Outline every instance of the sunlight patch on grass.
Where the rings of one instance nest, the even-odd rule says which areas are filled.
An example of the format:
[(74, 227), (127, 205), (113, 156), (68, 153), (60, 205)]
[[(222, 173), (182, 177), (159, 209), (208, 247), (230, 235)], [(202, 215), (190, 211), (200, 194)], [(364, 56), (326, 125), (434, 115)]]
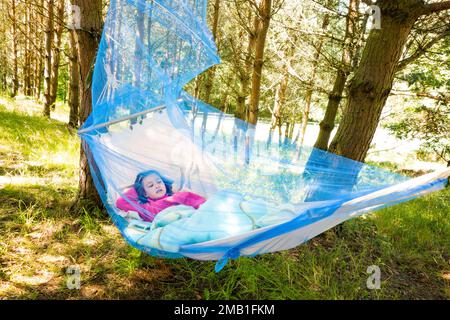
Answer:
[(32, 252), (32, 250), (28, 248), (22, 247), (17, 247), (13, 248), (13, 251), (19, 255), (26, 256), (30, 255)]
[(115, 237), (120, 236), (120, 233), (116, 226), (113, 224), (102, 224), (101, 227), (102, 233), (109, 235), (107, 236)]
[(16, 176), (0, 176), (0, 188), (8, 186), (18, 186), (41, 185), (48, 185), (49, 183), (59, 185), (65, 184), (71, 181), (66, 178), (62, 177), (50, 177)]
[(82, 244), (86, 245), (87, 246), (96, 246), (98, 244), (98, 240), (91, 236), (87, 236), (82, 239)]
[(6, 299), (9, 297), (18, 297), (23, 295), (26, 293), (25, 289), (21, 289), (16, 286), (11, 282), (4, 282), (0, 281), (0, 301), (2, 298)]
[(16, 274), (12, 276), (11, 277), (11, 281), (16, 284), (21, 284), (25, 285), (36, 286), (44, 284), (49, 282), (53, 278), (54, 274), (53, 272), (50, 272), (46, 270), (39, 270), (36, 275), (29, 276), (20, 274)]
[(37, 258), (37, 261), (42, 263), (49, 264), (64, 264), (68, 262), (68, 260), (66, 257), (62, 256), (58, 256), (46, 254), (44, 254)]
[(51, 220), (45, 220), (39, 222), (35, 224), (30, 232), (26, 236), (32, 240), (30, 241), (34, 241), (38, 240), (41, 244), (45, 244), (51, 241), (55, 234), (56, 234), (62, 230), (65, 224), (61, 221), (56, 222)]
[[(43, 115), (44, 106), (33, 98), (27, 97), (23, 95), (19, 95), (14, 98), (4, 97), (6, 96), (0, 96), (0, 106), (2, 105), (9, 111), (20, 112), (29, 116)], [(51, 119), (53, 119), (62, 122), (67, 123), (69, 119), (69, 107), (61, 101), (57, 101), (55, 105), (55, 109), (51, 113)]]
[(37, 107), (28, 106), (29, 101), (24, 100), (26, 107), (20, 102), (10, 102), (6, 104), (0, 104), (0, 116), (2, 119), (0, 126), (0, 145), (7, 146), (0, 150), (0, 176), (5, 174), (1, 172), (9, 172), (18, 173), (22, 175), (27, 173), (27, 168), (36, 169), (36, 167), (55, 166), (60, 167), (60, 174), (68, 175), (75, 177), (79, 159), (79, 140), (75, 133), (70, 131), (65, 123), (55, 120), (45, 118), (36, 112)]
[(9, 111), (20, 113), (30, 116), (43, 113), (43, 106), (38, 103), (32, 99), (22, 95), (19, 95), (14, 98), (4, 97), (0, 97), (0, 105), (2, 105)]

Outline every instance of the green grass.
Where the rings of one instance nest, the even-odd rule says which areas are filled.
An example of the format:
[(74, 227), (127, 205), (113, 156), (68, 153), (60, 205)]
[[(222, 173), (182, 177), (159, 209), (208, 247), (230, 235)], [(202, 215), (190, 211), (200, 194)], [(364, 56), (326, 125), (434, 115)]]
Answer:
[[(214, 273), (214, 262), (201, 262), (188, 259), (166, 260), (149, 256), (127, 245), (109, 219), (105, 219), (99, 210), (83, 210), (77, 214), (69, 210), (76, 194), (79, 144), (76, 136), (59, 120), (48, 120), (39, 115), (42, 106), (29, 101), (0, 98), (0, 298), (49, 299), (299, 299), (448, 299), (450, 295), (449, 285), (450, 269), (450, 189), (379, 211), (372, 215), (346, 222), (338, 234), (332, 230), (292, 250), (250, 258), (240, 258), (233, 261), (219, 274)], [(375, 264), (381, 268), (381, 290), (370, 290), (366, 288), (367, 267)], [(66, 285), (67, 276), (66, 271), (69, 266), (78, 266), (81, 271), (81, 290), (69, 290)]]
[(66, 124), (56, 120), (46, 118), (39, 115), (39, 105), (26, 100), (20, 101), (27, 105), (23, 108), (10, 100), (2, 97), (0, 100), (0, 117), (1, 121), (0, 132), (0, 155), (2, 159), (2, 164), (0, 170), (0, 175), (4, 176), (8, 175), (21, 176), (27, 175), (37, 177), (45, 177), (51, 174), (58, 175), (62, 177), (74, 177), (77, 172), (77, 166), (79, 150), (79, 142), (75, 132), (71, 131)]

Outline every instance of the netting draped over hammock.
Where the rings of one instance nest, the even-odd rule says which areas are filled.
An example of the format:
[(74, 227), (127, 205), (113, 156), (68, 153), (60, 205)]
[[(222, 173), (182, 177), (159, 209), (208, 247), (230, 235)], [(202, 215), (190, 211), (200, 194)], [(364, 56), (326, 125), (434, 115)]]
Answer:
[[(305, 146), (301, 148), (288, 139), (282, 142), (266, 138), (267, 130), (259, 126), (254, 127), (192, 97), (182, 89), (200, 73), (220, 62), (213, 39), (206, 25), (206, 0), (111, 0), (93, 76), (93, 111), (79, 133), (85, 144), (95, 184), (110, 215), (128, 242), (134, 246), (153, 255), (176, 258), (184, 256), (204, 260), (220, 260), (216, 270), (221, 269), (228, 259), (240, 256), (249, 256), (291, 248), (346, 220), (372, 210), (404, 201), (444, 187), (449, 171), (437, 172), (412, 180), (379, 168), (367, 165)], [(174, 181), (174, 192), (187, 190), (207, 200), (196, 209), (185, 205), (172, 206), (156, 214), (130, 199), (129, 195), (137, 174), (147, 170), (154, 170)], [(124, 199), (134, 210), (123, 211), (116, 206), (118, 199)], [(152, 217), (149, 221), (141, 216)]]

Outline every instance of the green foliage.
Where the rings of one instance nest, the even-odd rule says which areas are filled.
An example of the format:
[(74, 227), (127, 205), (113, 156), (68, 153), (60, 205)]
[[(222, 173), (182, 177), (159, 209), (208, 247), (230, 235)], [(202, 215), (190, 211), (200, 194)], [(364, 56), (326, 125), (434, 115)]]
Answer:
[(423, 86), (433, 89), (442, 88), (440, 87), (444, 86), (450, 87), (450, 79), (443, 78), (441, 74), (434, 72), (432, 73), (427, 70), (416, 70), (406, 75), (405, 79), (411, 88), (416, 91), (422, 89)]
[(66, 102), (68, 98), (68, 92), (69, 86), (68, 88), (69, 80), (69, 70), (67, 66), (65, 67), (60, 67), (58, 76), (58, 80), (57, 99)]
[[(277, 90), (284, 76), (288, 73), (288, 83), (281, 115), (282, 123), (300, 123), (305, 102), (305, 95), (310, 87), (308, 83), (311, 79), (313, 70), (316, 69), (313, 91), (311, 121), (319, 121), (327, 102), (328, 93), (331, 89), (342, 52), (342, 44), (333, 39), (343, 38), (345, 33), (345, 20), (342, 15), (348, 8), (340, 1), (329, 1), (321, 3), (313, 1), (305, 1), (300, 4), (295, 0), (273, 1), (273, 13), (266, 44), (260, 102), (259, 118), (264, 121), (271, 119)], [(217, 42), (222, 63), (215, 68), (215, 79), (212, 90), (211, 102), (215, 107), (225, 110), (226, 104), (228, 113), (234, 113), (243, 80), (251, 81), (252, 70), (247, 70), (245, 62), (248, 58), (252, 67), (254, 56), (248, 55), (249, 30), (253, 29), (253, 18), (256, 13), (256, 5), (250, 1), (236, 1), (229, 3), (221, 2)], [(318, 43), (317, 34), (325, 34), (322, 51), (317, 68), (313, 67), (316, 62), (314, 57)], [(193, 94), (197, 79), (187, 85), (186, 90)], [(328, 30), (323, 30), (322, 23), (327, 14), (330, 22)], [(209, 1), (209, 21), (211, 24), (214, 1)], [(200, 80), (200, 99), (206, 83)], [(249, 105), (249, 92), (245, 92), (246, 104)], [(286, 69), (287, 64), (290, 68)]]
[(438, 159), (446, 162), (450, 161), (450, 104), (439, 103), (437, 107), (428, 107), (424, 105), (418, 107), (405, 110), (402, 114), (397, 116), (401, 119), (396, 122), (387, 125), (386, 127), (396, 135), (400, 139), (419, 139), (421, 142), (421, 156), (424, 157), (433, 153)]
[[(412, 104), (407, 108), (393, 114), (390, 122), (385, 126), (400, 139), (416, 139), (420, 141), (421, 145), (418, 154), (420, 158), (428, 160), (434, 160), (450, 162), (450, 98), (449, 94), (450, 90), (450, 60), (448, 59), (450, 52), (448, 48), (450, 42), (447, 38), (440, 42), (436, 49), (407, 69), (402, 77), (408, 85), (409, 91), (418, 96), (424, 98)], [(435, 64), (441, 61), (441, 65), (438, 69)]]

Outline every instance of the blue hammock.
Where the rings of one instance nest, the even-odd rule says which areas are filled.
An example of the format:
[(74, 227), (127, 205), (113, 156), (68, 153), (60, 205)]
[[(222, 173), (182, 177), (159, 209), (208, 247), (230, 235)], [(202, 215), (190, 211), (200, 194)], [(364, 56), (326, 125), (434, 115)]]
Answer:
[[(220, 270), (231, 257), (250, 256), (292, 248), (349, 219), (373, 210), (399, 203), (445, 187), (450, 170), (444, 170), (413, 179), (309, 147), (295, 145), (292, 141), (272, 142), (272, 134), (266, 140), (267, 129), (262, 125), (252, 126), (190, 96), (183, 88), (198, 75), (219, 62), (214, 41), (206, 25), (206, 0), (111, 0), (93, 76), (93, 111), (79, 132), (88, 158), (95, 185), (113, 221), (130, 244), (152, 255), (170, 258), (188, 257), (201, 260), (219, 260), (215, 270)], [(129, 199), (137, 174), (148, 170), (156, 170), (172, 184), (173, 192), (187, 190), (207, 200), (196, 209), (188, 205), (171, 206), (158, 213), (152, 222), (141, 218), (148, 210)], [(116, 204), (122, 198), (137, 210), (120, 210)]]

